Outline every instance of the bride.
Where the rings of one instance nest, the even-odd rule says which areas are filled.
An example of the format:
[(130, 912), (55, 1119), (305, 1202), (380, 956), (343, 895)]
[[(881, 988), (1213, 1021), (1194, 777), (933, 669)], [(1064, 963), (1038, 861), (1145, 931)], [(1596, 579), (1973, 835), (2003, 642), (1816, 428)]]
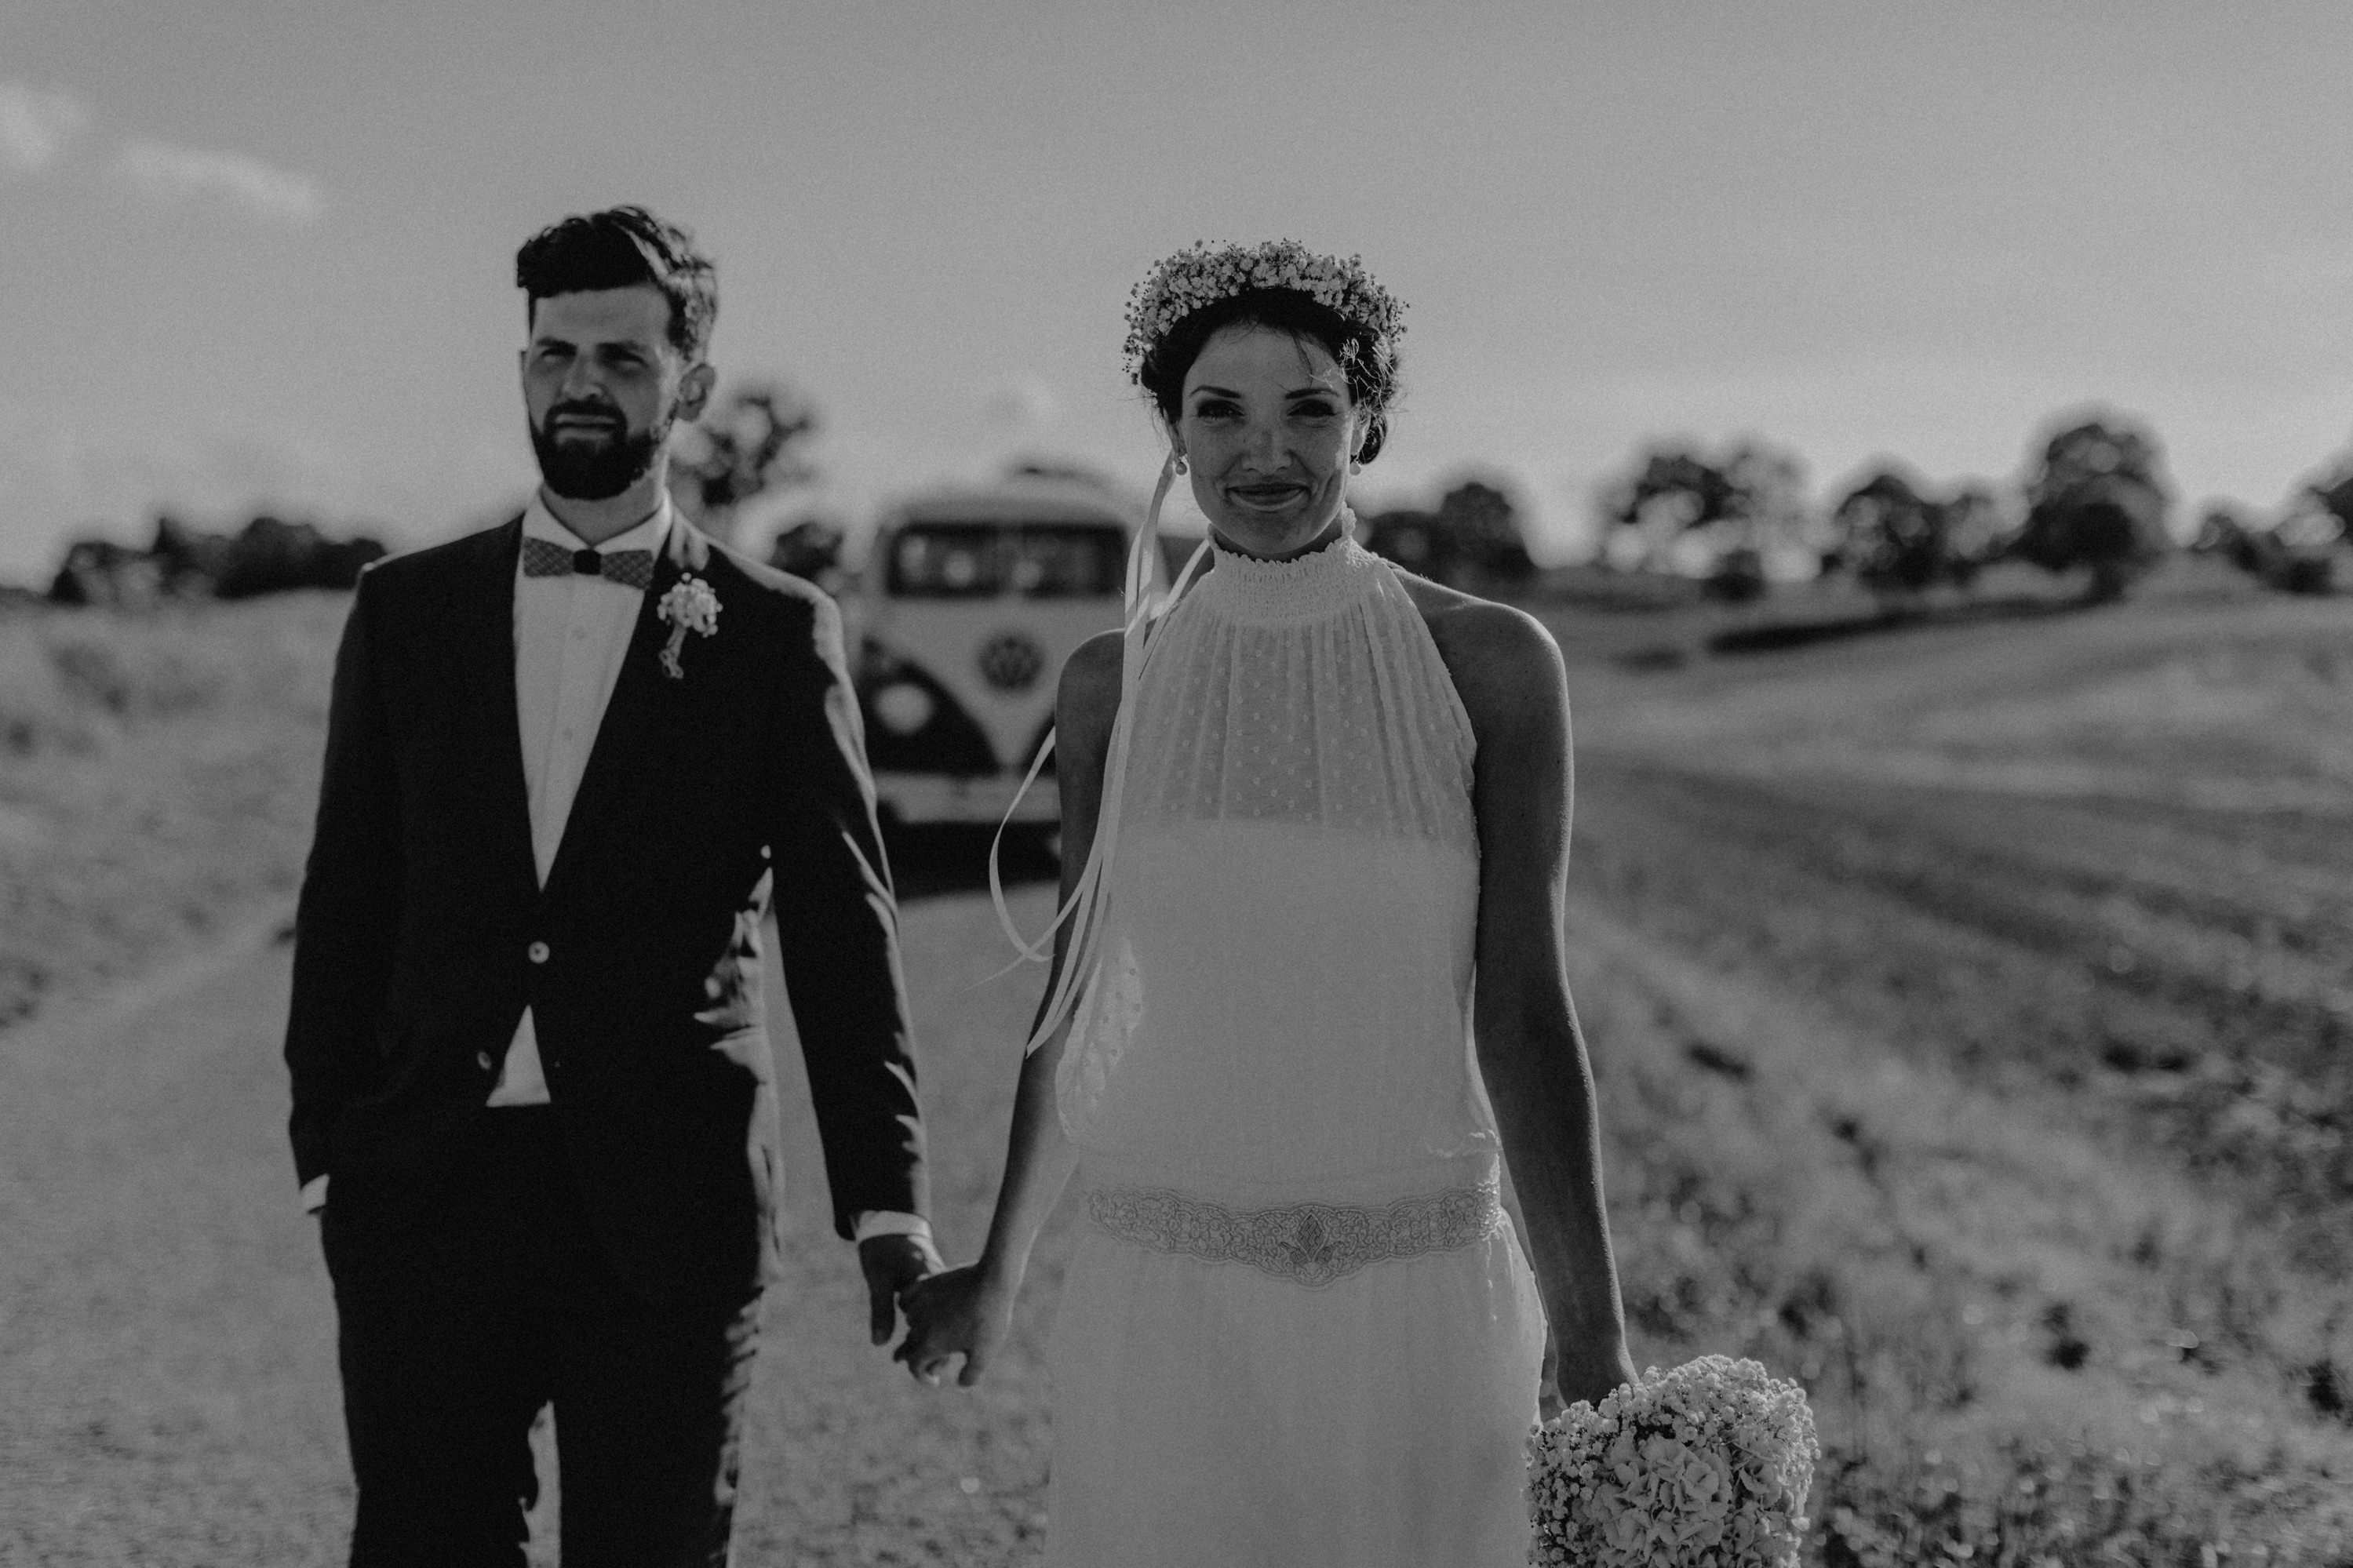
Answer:
[[(1018, 1082), (1008, 1163), (982, 1258), (913, 1289), (902, 1360), (933, 1382), (956, 1353), (969, 1386), (1002, 1345), (1036, 1235), (1075, 1171), (1087, 1216), (1067, 1274), (1049, 1358), (1057, 1398), (1047, 1561), (1078, 1565), (1518, 1565), (1527, 1559), (1523, 1444), (1541, 1398), (1597, 1400), (1632, 1376), (1604, 1212), (1591, 1076), (1564, 977), (1562, 903), (1572, 802), (1567, 702), (1557, 648), (1529, 616), (1400, 573), (1356, 543), (1346, 487), (1386, 439), (1402, 307), (1357, 265), (1283, 243), (1184, 251), (1156, 266), (1130, 303), (1128, 360), (1172, 444), (1153, 510), (1182, 474), (1211, 524), (1212, 564), (1157, 622), (1086, 644), (1063, 671), (1057, 709), (1066, 899), (1046, 996)], [(1518, 1203), (1515, 1227), (1500, 1194), (1504, 1165)]]

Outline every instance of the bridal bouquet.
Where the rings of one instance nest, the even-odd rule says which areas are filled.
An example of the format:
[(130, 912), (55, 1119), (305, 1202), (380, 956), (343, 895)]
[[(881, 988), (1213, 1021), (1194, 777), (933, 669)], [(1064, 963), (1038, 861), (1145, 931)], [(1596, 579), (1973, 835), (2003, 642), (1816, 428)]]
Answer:
[(1820, 1449), (1803, 1390), (1795, 1382), (1772, 1379), (1758, 1362), (1708, 1355), (1620, 1388), (1597, 1406), (1582, 1400), (1535, 1430), (1529, 1444), (1529, 1495), (1535, 1527), (1532, 1563), (1609, 1568), (1789, 1568), (1809, 1522), (1801, 1511)]

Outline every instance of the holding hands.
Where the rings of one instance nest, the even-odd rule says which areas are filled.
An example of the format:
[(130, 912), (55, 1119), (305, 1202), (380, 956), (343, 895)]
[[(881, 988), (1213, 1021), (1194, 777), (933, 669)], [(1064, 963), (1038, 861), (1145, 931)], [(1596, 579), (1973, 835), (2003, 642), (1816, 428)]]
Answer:
[(898, 1305), (902, 1296), (924, 1278), (937, 1274), (944, 1265), (929, 1237), (900, 1234), (874, 1235), (858, 1245), (860, 1263), (870, 1295), (870, 1338), (877, 1347), (888, 1344), (896, 1327)]
[(956, 1379), (959, 1386), (974, 1386), (1009, 1334), (1015, 1290), (994, 1280), (981, 1264), (975, 1264), (927, 1275), (913, 1283), (898, 1297), (908, 1321), (908, 1334), (892, 1357), (906, 1363), (913, 1376), (937, 1386), (951, 1357), (961, 1352), (965, 1359)]

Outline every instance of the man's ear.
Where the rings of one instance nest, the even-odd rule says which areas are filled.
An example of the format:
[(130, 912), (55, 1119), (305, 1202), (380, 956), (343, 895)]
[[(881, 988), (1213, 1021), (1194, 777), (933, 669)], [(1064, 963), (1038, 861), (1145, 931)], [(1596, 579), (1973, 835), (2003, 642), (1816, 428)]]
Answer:
[(716, 368), (705, 362), (695, 364), (685, 373), (680, 384), (678, 418), (691, 423), (701, 416), (715, 386)]

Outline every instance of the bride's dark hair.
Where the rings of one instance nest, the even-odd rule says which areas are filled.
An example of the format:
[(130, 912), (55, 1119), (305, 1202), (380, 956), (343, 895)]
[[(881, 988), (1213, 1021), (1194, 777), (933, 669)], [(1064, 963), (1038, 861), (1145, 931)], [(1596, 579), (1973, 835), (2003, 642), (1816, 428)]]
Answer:
[(1164, 417), (1173, 427), (1180, 416), (1185, 377), (1210, 338), (1226, 327), (1258, 327), (1315, 342), (1333, 357), (1344, 373), (1351, 400), (1365, 420), (1366, 434), (1357, 458), (1370, 463), (1384, 447), (1398, 384), (1396, 354), (1385, 339), (1294, 289), (1259, 289), (1219, 299), (1183, 317), (1144, 355), (1137, 378)]

